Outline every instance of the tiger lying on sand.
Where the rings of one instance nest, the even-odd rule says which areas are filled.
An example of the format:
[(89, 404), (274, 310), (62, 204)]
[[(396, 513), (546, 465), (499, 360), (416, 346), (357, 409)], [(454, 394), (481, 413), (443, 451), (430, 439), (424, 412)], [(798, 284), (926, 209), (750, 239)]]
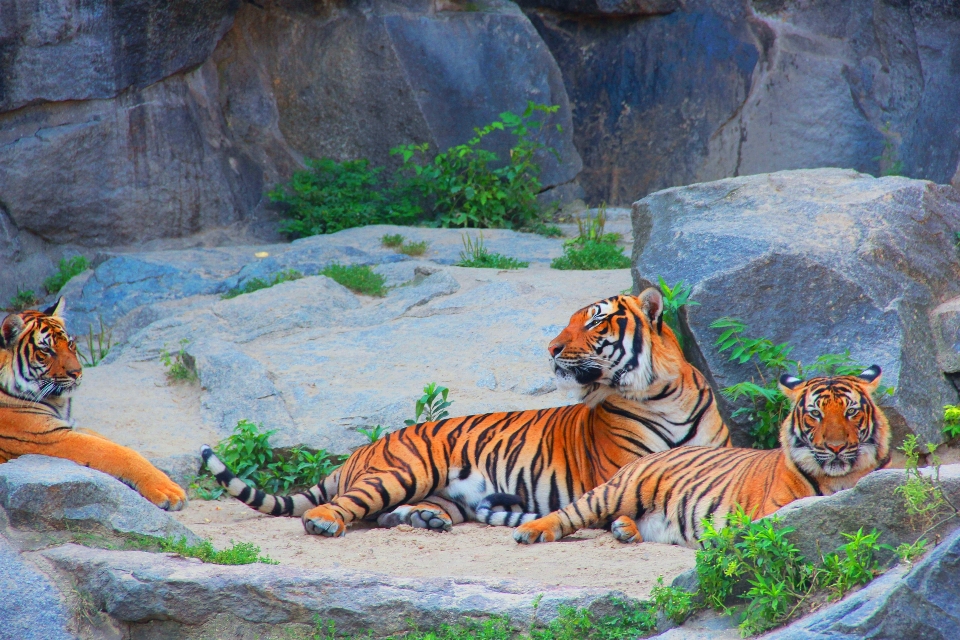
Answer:
[(132, 486), (146, 498), (162, 509), (179, 510), (188, 503), (184, 491), (137, 452), (108, 440), (92, 431), (74, 429), (70, 416), (70, 394), (79, 384), (82, 374), (74, 340), (67, 335), (61, 315), (65, 302), (62, 297), (46, 311), (25, 311), (7, 316), (0, 325), (0, 463), (27, 454), (39, 454), (67, 459), (109, 474)]
[(407, 524), (424, 529), (449, 530), (453, 524), (473, 519), (492, 524), (510, 524), (511, 512), (493, 509), (516, 502), (526, 511), (542, 515), (565, 506), (612, 477), (623, 465), (645, 455), (683, 445), (712, 447), (729, 446), (729, 433), (717, 410), (712, 392), (701, 374), (685, 360), (673, 332), (662, 322), (663, 300), (659, 291), (650, 287), (637, 297), (622, 295), (597, 302), (573, 314), (570, 323), (548, 348), (559, 381), (573, 383), (582, 390), (584, 402), (573, 406), (459, 417), (405, 427), (355, 451), (340, 468), (312, 489), (292, 496), (273, 496), (251, 488), (234, 476), (206, 445), (200, 451), (210, 470), (230, 494), (266, 514), (292, 516), (301, 515), (307, 533), (331, 536), (343, 536), (348, 525), (356, 520), (377, 518), (382, 527)]
[(611, 479), (562, 509), (536, 520), (532, 515), (513, 534), (520, 543), (552, 542), (583, 528), (609, 524), (615, 537), (623, 542), (660, 542), (695, 547), (702, 532), (702, 519), (713, 516), (715, 528), (725, 526), (728, 514), (738, 505), (754, 519), (769, 515), (792, 501), (809, 496), (828, 495), (853, 486), (864, 475), (889, 463), (890, 428), (884, 415), (871, 398), (879, 383), (881, 370), (875, 364), (857, 376), (816, 377), (806, 381), (783, 375), (779, 384), (792, 403), (792, 410), (780, 429), (780, 450), (684, 448), (658, 453), (630, 463)]

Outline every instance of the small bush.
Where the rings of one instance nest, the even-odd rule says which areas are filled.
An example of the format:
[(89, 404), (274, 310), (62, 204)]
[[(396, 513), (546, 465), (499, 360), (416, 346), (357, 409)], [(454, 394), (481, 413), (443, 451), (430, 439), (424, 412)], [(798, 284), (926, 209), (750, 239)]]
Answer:
[(944, 419), (943, 434), (949, 439), (960, 437), (960, 406), (948, 404), (944, 406)]
[(185, 537), (176, 540), (172, 538), (160, 540), (160, 548), (162, 552), (175, 553), (184, 557), (197, 558), (203, 562), (224, 565), (243, 565), (256, 563), (275, 564), (280, 563), (260, 554), (260, 548), (252, 543), (235, 543), (231, 542), (231, 546), (219, 551), (214, 548), (211, 541), (205, 540), (196, 545), (189, 545)]
[(423, 388), (424, 395), (415, 402), (415, 418), (406, 420), (405, 425), (410, 426), (416, 424), (422, 421), (427, 422), (438, 421), (448, 417), (449, 413), (446, 409), (453, 403), (447, 400), (449, 389), (442, 386), (438, 386), (434, 381)]
[(180, 340), (180, 347), (177, 352), (171, 353), (164, 348), (160, 352), (160, 358), (161, 362), (167, 370), (166, 375), (169, 382), (194, 382), (198, 380), (198, 376), (195, 359), (189, 354), (185, 350), (189, 340), (185, 338)]
[(357, 293), (378, 297), (382, 297), (387, 294), (386, 279), (383, 275), (374, 272), (370, 266), (364, 265), (343, 265), (335, 263), (324, 268), (319, 274), (329, 277), (340, 284)]
[(60, 259), (58, 266), (58, 272), (44, 280), (43, 285), (49, 294), (57, 294), (70, 279), (86, 270), (89, 266), (87, 259), (80, 254), (69, 259)]
[(651, 597), (655, 606), (676, 624), (680, 625), (694, 611), (693, 598), (695, 594), (675, 587), (664, 585), (663, 576), (659, 576), (656, 583), (651, 592)]
[(381, 425), (377, 425), (369, 429), (358, 428), (357, 431), (367, 437), (369, 442), (373, 443), (380, 439), (380, 438), (386, 431)]
[(552, 268), (560, 270), (593, 270), (630, 268), (630, 259), (623, 254), (623, 248), (616, 245), (621, 238), (617, 233), (604, 233), (606, 205), (602, 203), (596, 216), (578, 220), (578, 237), (564, 242), (564, 255), (556, 258), (551, 263)]
[(39, 300), (33, 290), (22, 290), (18, 287), (15, 295), (10, 300), (8, 310), (15, 312), (20, 312), (33, 307), (39, 303)]
[(404, 244), (405, 238), (402, 234), (386, 234), (381, 237), (381, 243), (384, 247), (396, 249), (400, 247)]
[(529, 267), (529, 263), (497, 253), (490, 253), (485, 247), (482, 234), (475, 241), (465, 233), (462, 237), (464, 248), (460, 253), (460, 259), (454, 266), (477, 268), (489, 268), (509, 270)]
[(221, 295), (221, 299), (231, 299), (241, 295), (272, 287), (283, 282), (294, 281), (304, 277), (302, 273), (294, 269), (286, 269), (275, 274), (268, 280), (260, 278), (252, 278), (245, 282), (243, 286), (230, 289), (225, 293)]
[(683, 337), (680, 330), (680, 324), (679, 319), (680, 309), (686, 306), (695, 306), (700, 304), (690, 299), (691, 289), (681, 280), (672, 287), (668, 286), (661, 275), (658, 280), (664, 303), (663, 316), (664, 321), (669, 325), (674, 332), (682, 349), (683, 345)]

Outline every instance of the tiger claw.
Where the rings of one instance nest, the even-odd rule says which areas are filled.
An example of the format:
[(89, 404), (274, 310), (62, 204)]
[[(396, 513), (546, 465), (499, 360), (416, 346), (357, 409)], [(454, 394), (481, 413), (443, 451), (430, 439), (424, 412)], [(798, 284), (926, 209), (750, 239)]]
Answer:
[(514, 530), (513, 536), (515, 541), (521, 544), (533, 544), (545, 542), (552, 542), (558, 539), (558, 536), (552, 531), (544, 526), (540, 519), (532, 522), (521, 525)]
[(642, 542), (643, 540), (641, 535), (634, 520), (627, 516), (621, 516), (611, 523), (611, 532), (615, 539), (623, 543), (627, 543)]
[(346, 530), (346, 526), (342, 518), (336, 513), (323, 505), (305, 512), (302, 519), (305, 530), (308, 534), (329, 537), (344, 537)]

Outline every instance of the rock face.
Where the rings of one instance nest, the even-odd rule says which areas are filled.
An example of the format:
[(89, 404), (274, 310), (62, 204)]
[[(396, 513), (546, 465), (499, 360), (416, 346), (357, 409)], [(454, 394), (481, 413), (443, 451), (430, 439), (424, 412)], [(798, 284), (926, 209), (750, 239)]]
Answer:
[(466, 616), (505, 615), (521, 625), (532, 620), (534, 598), (543, 593), (537, 612), (541, 622), (557, 616), (557, 606), (599, 607), (610, 594), (600, 590), (552, 587), (509, 580), (398, 578), (333, 569), (304, 571), (282, 566), (249, 565), (241, 567), (206, 565), (200, 562), (141, 552), (116, 552), (66, 545), (42, 553), (58, 569), (72, 575), (79, 588), (92, 595), (95, 604), (139, 638), (140, 633), (166, 637), (189, 638), (209, 637), (216, 631), (221, 638), (226, 625), (232, 637), (251, 637), (283, 627), (301, 631), (313, 628), (315, 616), (334, 622), (339, 633), (367, 633), (382, 636), (410, 628), (411, 623), (423, 629), (460, 621)]
[[(960, 113), (948, 106), (960, 100), (957, 59), (960, 48), (960, 13), (954, 3), (929, 0), (906, 3), (876, 3), (871, 0), (831, 0), (815, 3), (793, 0), (693, 0), (676, 7), (660, 2), (649, 12), (667, 13), (651, 18), (634, 3), (567, 2), (526, 0), (522, 4), (559, 64), (572, 105), (576, 144), (584, 159), (583, 183), (589, 201), (623, 203), (666, 187), (727, 177), (793, 169), (838, 166), (875, 174), (896, 173), (946, 184), (960, 174)], [(621, 13), (617, 20), (598, 20), (594, 14)]]
[[(657, 192), (633, 205), (635, 287), (663, 276), (668, 283), (684, 282), (693, 286), (692, 298), (701, 304), (687, 308), (687, 326), (699, 349), (690, 355), (697, 366), (721, 388), (757, 375), (753, 365), (733, 365), (712, 346), (720, 332), (709, 325), (719, 317), (737, 317), (749, 325), (748, 335), (791, 343), (795, 348), (790, 357), (809, 364), (820, 354), (849, 352), (858, 363), (882, 365), (883, 383), (894, 387), (897, 393), (882, 405), (894, 428), (895, 438), (910, 430), (926, 442), (942, 442), (942, 405), (957, 400), (956, 390), (947, 382), (937, 361), (937, 350), (929, 315), (934, 308), (960, 294), (960, 258), (954, 245), (954, 231), (960, 227), (960, 196), (954, 189), (898, 177), (877, 179), (850, 171), (822, 169), (737, 178)], [(742, 431), (734, 440), (749, 445), (749, 440)]]
[(4, 537), (0, 535), (0, 595), (0, 622), (3, 626), (3, 635), (8, 638), (41, 638), (53, 640), (71, 640), (76, 637), (68, 631), (68, 616), (60, 595), (49, 578), (39, 571), (12, 547)]

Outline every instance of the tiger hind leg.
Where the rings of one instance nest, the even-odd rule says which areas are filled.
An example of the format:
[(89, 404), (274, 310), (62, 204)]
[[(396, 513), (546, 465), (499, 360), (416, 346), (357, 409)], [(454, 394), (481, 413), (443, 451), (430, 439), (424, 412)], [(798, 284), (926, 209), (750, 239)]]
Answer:
[(398, 506), (390, 512), (381, 514), (377, 520), (379, 527), (394, 527), (404, 523), (413, 527), (437, 531), (450, 531), (453, 525), (465, 521), (465, 514), (459, 504), (436, 496), (431, 497), (415, 504)]
[(347, 522), (346, 522), (343, 514), (333, 505), (325, 504), (316, 507), (305, 512), (302, 516), (302, 520), (305, 531), (309, 534), (314, 535), (319, 535), (327, 537), (341, 537), (345, 535)]
[(641, 534), (634, 519), (628, 516), (621, 516), (611, 523), (611, 532), (616, 539), (623, 543), (638, 543), (644, 541)]

